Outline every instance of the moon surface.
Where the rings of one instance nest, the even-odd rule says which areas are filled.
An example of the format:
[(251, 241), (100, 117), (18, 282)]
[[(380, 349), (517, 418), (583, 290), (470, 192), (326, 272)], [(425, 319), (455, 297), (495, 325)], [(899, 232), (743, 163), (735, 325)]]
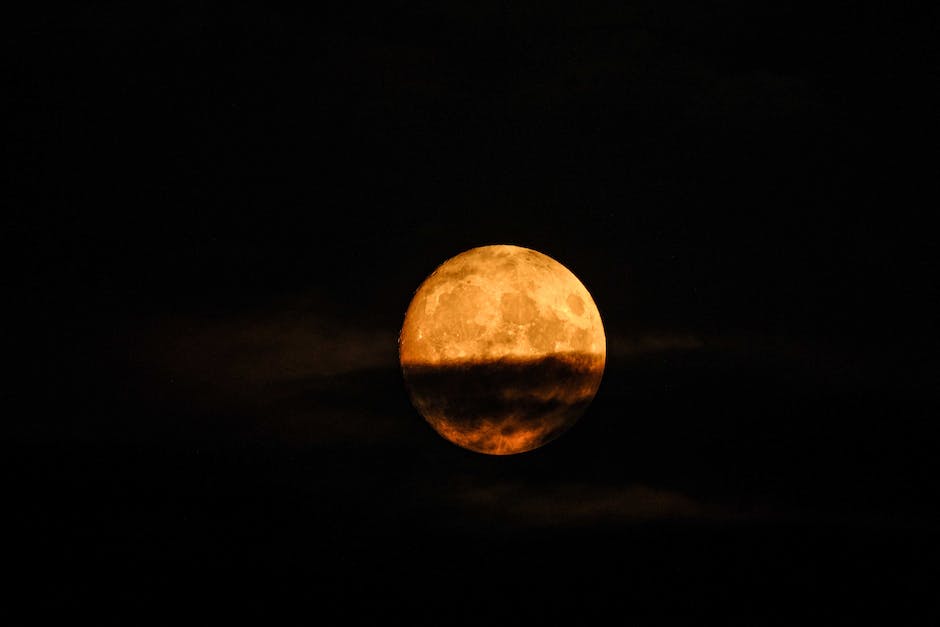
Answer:
[(438, 434), (458, 446), (484, 454), (507, 455), (533, 450), (561, 436), (583, 415), (599, 388), (606, 362), (606, 340), (599, 310), (587, 289), (571, 271), (553, 258), (532, 249), (510, 245), (490, 245), (470, 249), (445, 261), (419, 285), (407, 310), (399, 339), (399, 354), (402, 371), (413, 405)]

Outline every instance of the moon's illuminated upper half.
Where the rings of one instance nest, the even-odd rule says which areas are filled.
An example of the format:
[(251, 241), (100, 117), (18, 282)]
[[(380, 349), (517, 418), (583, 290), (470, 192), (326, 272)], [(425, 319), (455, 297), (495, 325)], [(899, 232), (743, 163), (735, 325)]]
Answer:
[(509, 245), (491, 245), (471, 249), (446, 261), (420, 285), (407, 311), (400, 341), (400, 356), (403, 363), (416, 362), (431, 364), (469, 359), (480, 360), (519, 357), (529, 358), (566, 352), (588, 353), (601, 356), (605, 354), (605, 336), (599, 312), (589, 292), (574, 274), (557, 261), (535, 250)]
[(415, 407), (442, 436), (463, 447), (485, 453), (508, 454), (531, 450), (557, 437), (577, 419), (597, 391), (606, 359), (606, 343), (602, 322), (593, 298), (577, 277), (562, 264), (536, 250), (510, 245), (494, 245), (472, 248), (445, 261), (418, 287), (408, 308), (399, 340), (400, 360)]

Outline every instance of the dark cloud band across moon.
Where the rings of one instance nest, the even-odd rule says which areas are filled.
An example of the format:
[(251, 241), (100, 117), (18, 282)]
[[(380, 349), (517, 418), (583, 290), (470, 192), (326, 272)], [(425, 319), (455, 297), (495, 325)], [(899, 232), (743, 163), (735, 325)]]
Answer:
[(604, 368), (604, 359), (591, 354), (568, 354), (532, 359), (510, 359), (440, 365), (403, 365), (403, 374), (415, 406), (437, 432), (457, 444), (474, 451), (495, 454), (517, 453), (537, 448), (557, 438), (570, 428), (589, 406), (599, 387)]

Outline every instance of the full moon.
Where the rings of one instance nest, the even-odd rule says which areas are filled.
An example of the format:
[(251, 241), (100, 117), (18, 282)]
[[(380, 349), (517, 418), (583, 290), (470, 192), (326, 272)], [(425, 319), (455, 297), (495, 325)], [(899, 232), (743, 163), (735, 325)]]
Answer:
[(458, 446), (484, 454), (509, 455), (533, 450), (561, 436), (583, 415), (599, 388), (606, 361), (606, 340), (600, 314), (590, 293), (571, 271), (553, 258), (532, 249), (510, 245), (491, 245), (472, 248), (445, 261), (419, 285), (408, 307), (399, 339), (399, 358), (412, 404), (438, 434)]

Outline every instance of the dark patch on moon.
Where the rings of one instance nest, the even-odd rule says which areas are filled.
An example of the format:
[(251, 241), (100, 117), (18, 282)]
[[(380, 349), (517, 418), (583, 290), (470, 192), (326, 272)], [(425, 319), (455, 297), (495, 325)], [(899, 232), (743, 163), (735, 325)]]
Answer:
[(496, 454), (510, 454), (534, 449), (554, 440), (574, 425), (588, 407), (597, 391), (603, 374), (604, 356), (594, 354), (568, 353), (533, 359), (505, 359), (486, 361), (469, 361), (446, 365), (402, 364), (402, 370), (413, 404), (437, 432), (454, 443), (477, 452)]

